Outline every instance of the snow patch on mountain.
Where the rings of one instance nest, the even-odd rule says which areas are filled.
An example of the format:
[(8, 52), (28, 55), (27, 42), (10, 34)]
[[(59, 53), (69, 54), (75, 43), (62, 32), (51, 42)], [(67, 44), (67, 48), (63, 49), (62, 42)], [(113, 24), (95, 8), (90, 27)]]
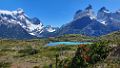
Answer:
[(105, 10), (102, 12), (106, 13), (110, 13), (111, 12)]
[(101, 21), (99, 22), (105, 25), (107, 25), (106, 22), (107, 21)]
[(0, 10), (0, 14), (12, 15), (13, 15), (13, 12), (5, 10)]
[(56, 30), (54, 29), (50, 28), (46, 30), (49, 32), (54, 32)]

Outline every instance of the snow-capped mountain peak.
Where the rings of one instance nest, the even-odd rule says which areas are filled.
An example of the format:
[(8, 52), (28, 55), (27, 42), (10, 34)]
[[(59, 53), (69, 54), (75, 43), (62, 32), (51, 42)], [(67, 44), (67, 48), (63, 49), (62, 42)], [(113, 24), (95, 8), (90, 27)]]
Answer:
[(89, 4), (85, 9), (86, 10), (92, 10), (92, 5)]
[(45, 27), (46, 31), (51, 32), (53, 32), (57, 30), (50, 25), (48, 25)]
[(98, 11), (97, 15), (97, 19), (101, 21), (104, 21), (110, 19), (109, 17), (111, 16), (111, 12), (105, 7), (103, 7)]
[(118, 14), (120, 14), (120, 9), (115, 12)]
[(0, 10), (0, 14), (3, 14), (12, 15), (12, 12), (10, 11), (4, 10)]
[(24, 10), (20, 8), (18, 8), (17, 11), (18, 14), (23, 14), (24, 12)]
[(105, 8), (107, 7), (102, 7), (99, 11), (99, 12), (110, 13), (108, 9)]
[(9, 15), (13, 15), (20, 14), (24, 14), (24, 13), (23, 9), (20, 8), (15, 11), (2, 10), (0, 10), (0, 14)]
[(90, 19), (96, 19), (96, 17), (92, 9), (92, 6), (91, 5), (87, 5), (89, 6), (84, 9), (86, 10), (79, 10), (75, 13), (74, 18), (74, 20), (79, 19), (83, 17), (87, 17), (86, 16), (90, 17)]

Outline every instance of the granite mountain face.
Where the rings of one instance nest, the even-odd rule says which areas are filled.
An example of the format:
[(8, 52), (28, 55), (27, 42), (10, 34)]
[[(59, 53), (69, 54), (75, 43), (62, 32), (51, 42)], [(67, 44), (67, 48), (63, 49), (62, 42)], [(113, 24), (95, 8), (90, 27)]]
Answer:
[(99, 36), (107, 34), (114, 31), (120, 30), (120, 10), (119, 10), (115, 12), (111, 12), (107, 9), (104, 7), (103, 7), (100, 9), (99, 10), (97, 14), (98, 15), (95, 15), (93, 9), (92, 11), (92, 7), (90, 4), (88, 7), (83, 10), (78, 10), (75, 14), (72, 21), (71, 22), (67, 24), (62, 26), (59, 33), (60, 35), (65, 34), (82, 34), (90, 36)]

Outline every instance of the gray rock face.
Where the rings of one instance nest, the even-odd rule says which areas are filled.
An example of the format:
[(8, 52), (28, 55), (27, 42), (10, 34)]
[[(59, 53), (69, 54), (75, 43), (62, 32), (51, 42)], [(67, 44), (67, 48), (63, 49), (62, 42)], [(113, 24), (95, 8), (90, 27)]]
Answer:
[(84, 10), (78, 10), (75, 14), (72, 22), (69, 23), (61, 27), (59, 34), (61, 35), (64, 34), (82, 34), (92, 36), (99, 36), (107, 34), (114, 31), (120, 30), (120, 10), (119, 10), (115, 12), (114, 13), (109, 11), (109, 10), (104, 7), (103, 7), (98, 11), (97, 16), (95, 15), (92, 9), (92, 6), (90, 5)]

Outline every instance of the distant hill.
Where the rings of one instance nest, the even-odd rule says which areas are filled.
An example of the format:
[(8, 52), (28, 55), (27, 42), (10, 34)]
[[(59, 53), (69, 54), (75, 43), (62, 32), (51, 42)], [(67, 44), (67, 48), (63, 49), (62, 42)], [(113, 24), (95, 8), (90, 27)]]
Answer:
[(116, 43), (119, 44), (120, 42), (119, 43), (120, 39), (120, 31), (117, 31), (110, 33), (106, 35), (104, 35), (98, 38), (103, 41), (107, 41), (112, 43)]
[(49, 40), (54, 41), (94, 41), (95, 37), (91, 37), (79, 34), (67, 34), (57, 37), (53, 38), (55, 37), (51, 38), (49, 38)]

